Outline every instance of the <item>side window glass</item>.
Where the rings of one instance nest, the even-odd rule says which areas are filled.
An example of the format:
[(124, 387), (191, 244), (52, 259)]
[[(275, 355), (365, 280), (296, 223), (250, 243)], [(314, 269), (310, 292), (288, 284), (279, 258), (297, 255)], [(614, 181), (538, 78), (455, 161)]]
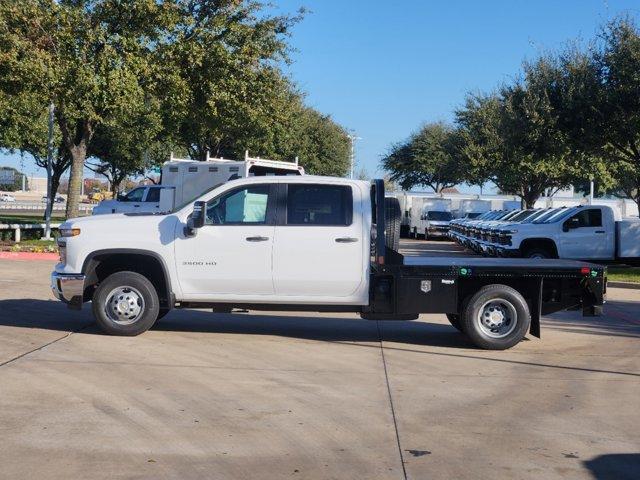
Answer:
[(152, 202), (156, 203), (160, 201), (160, 188), (158, 187), (154, 187), (150, 188), (147, 194), (146, 201), (147, 202)]
[(144, 194), (145, 188), (136, 188), (127, 194), (125, 198), (125, 201), (130, 202), (141, 202)]
[(239, 224), (266, 224), (266, 218), (270, 185), (257, 185), (234, 190), (209, 201), (206, 208), (206, 224), (212, 225)]
[(594, 227), (601, 227), (602, 225), (602, 211), (599, 209), (592, 209), (588, 211), (589, 213), (589, 226)]
[(598, 227), (602, 226), (602, 211), (599, 209), (585, 209), (576, 214), (570, 218), (567, 222), (571, 224), (573, 228), (590, 227)]
[(287, 202), (287, 225), (318, 225), (347, 226), (352, 223), (353, 205), (352, 189), (348, 186), (304, 184), (289, 184)]

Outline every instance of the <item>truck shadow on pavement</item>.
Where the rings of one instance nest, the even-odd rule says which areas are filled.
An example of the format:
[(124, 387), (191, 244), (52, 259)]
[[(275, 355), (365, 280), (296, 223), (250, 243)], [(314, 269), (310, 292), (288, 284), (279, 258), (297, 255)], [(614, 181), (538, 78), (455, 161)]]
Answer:
[[(476, 349), (464, 336), (448, 324), (419, 321), (368, 321), (346, 314), (343, 318), (326, 314), (289, 313), (285, 314), (237, 311), (231, 314), (197, 310), (174, 310), (155, 324), (154, 330), (210, 333), (266, 335), (324, 341), (347, 342), (378, 342), (382, 339), (387, 342), (439, 347)], [(69, 310), (58, 301), (34, 299), (0, 299), (0, 326), (42, 329), (70, 332), (86, 329), (86, 333), (97, 333), (98, 329), (94, 326), (89, 303), (80, 311)], [(607, 305), (604, 317), (586, 318), (575, 312), (563, 312), (543, 319), (543, 336), (546, 329), (581, 334), (640, 338), (640, 304), (632, 302), (616, 302)]]
[(594, 479), (599, 480), (637, 480), (640, 474), (640, 454), (636, 453), (628, 453), (624, 454), (608, 454), (598, 456), (591, 460), (582, 462), (590, 472)]

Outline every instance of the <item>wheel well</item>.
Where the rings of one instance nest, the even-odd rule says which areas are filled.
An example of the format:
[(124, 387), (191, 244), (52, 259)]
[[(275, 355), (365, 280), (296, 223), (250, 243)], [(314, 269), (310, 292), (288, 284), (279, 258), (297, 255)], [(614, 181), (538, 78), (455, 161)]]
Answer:
[(173, 308), (173, 296), (165, 267), (160, 259), (150, 254), (144, 253), (98, 253), (86, 261), (83, 271), (86, 276), (84, 295), (84, 301), (91, 300), (94, 291), (99, 284), (111, 274), (122, 271), (132, 271), (143, 275), (151, 281), (157, 291), (161, 307), (168, 308)]
[(520, 248), (523, 254), (533, 249), (542, 249), (549, 252), (553, 256), (557, 258), (558, 256), (557, 247), (555, 243), (552, 239), (544, 238), (533, 238), (524, 240)]

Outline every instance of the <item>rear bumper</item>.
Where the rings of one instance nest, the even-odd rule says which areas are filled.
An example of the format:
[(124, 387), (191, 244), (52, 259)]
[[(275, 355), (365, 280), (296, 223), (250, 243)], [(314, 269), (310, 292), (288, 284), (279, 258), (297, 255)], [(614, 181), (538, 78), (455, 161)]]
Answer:
[(67, 304), (69, 308), (78, 309), (82, 308), (83, 299), (85, 275), (81, 274), (63, 274), (54, 271), (51, 275), (51, 287), (53, 295), (59, 300)]

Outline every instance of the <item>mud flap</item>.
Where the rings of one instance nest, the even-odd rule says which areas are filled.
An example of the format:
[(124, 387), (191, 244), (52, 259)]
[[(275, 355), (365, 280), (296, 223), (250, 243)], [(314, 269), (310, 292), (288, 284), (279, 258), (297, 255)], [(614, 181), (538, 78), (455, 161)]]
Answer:
[(531, 298), (532, 305), (530, 305), (531, 321), (529, 333), (537, 338), (541, 338), (541, 329), (540, 324), (542, 305), (543, 278), (540, 278), (533, 287)]

